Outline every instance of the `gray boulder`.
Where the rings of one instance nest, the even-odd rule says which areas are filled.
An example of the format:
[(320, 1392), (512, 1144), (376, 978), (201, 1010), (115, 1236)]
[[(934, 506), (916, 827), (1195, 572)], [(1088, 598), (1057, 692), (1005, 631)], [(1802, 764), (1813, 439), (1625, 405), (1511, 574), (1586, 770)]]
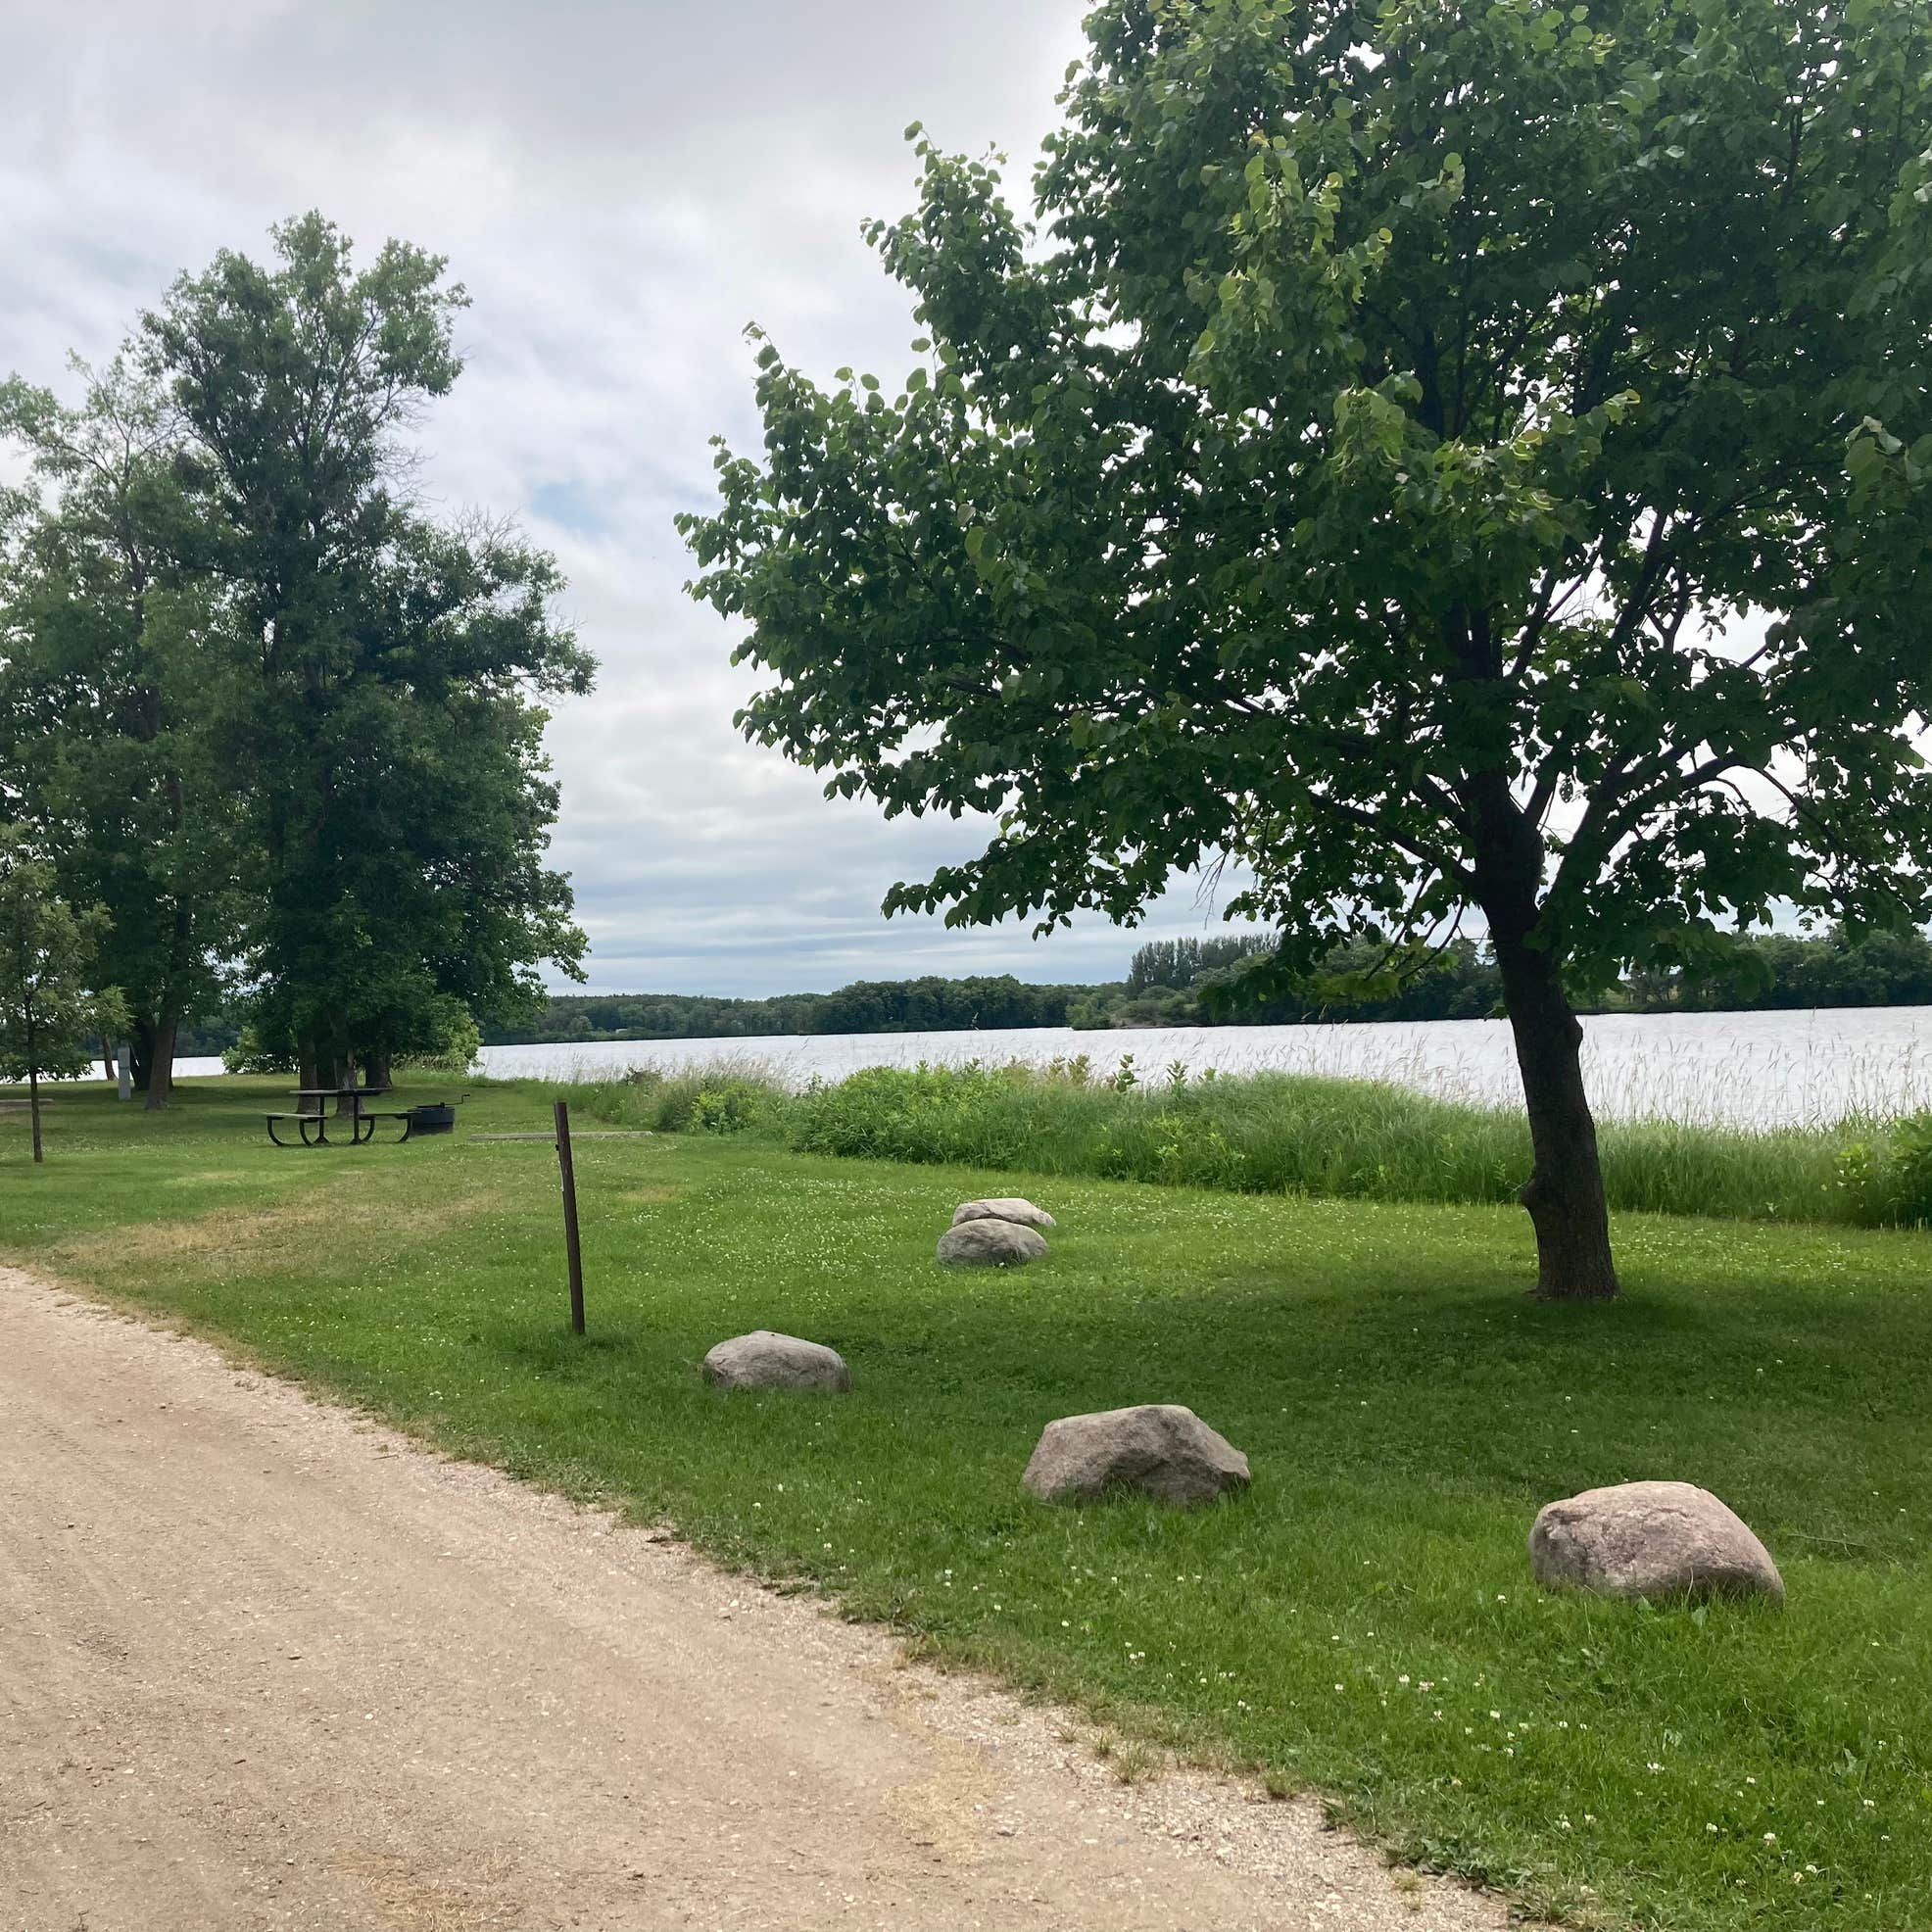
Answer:
[(1721, 1500), (1704, 1489), (1680, 1481), (1639, 1481), (1589, 1490), (1544, 1507), (1534, 1521), (1528, 1544), (1532, 1573), (1545, 1587), (1570, 1587), (1618, 1598), (1765, 1597), (1782, 1603), (1785, 1591), (1779, 1571), (1763, 1543)]
[(1048, 1423), (1023, 1475), (1026, 1488), (1049, 1503), (1095, 1500), (1111, 1490), (1133, 1490), (1175, 1505), (1203, 1504), (1247, 1486), (1251, 1480), (1248, 1459), (1186, 1407), (1160, 1403), (1065, 1418)]
[(719, 1342), (704, 1356), (703, 1371), (706, 1380), (726, 1389), (769, 1388), (813, 1391), (844, 1392), (851, 1387), (850, 1372), (844, 1358), (832, 1348), (786, 1334), (760, 1330)]
[(951, 1221), (955, 1227), (974, 1220), (997, 1220), (1040, 1230), (1052, 1229), (1056, 1224), (1053, 1216), (1025, 1199), (1018, 1197), (996, 1197), (965, 1201), (957, 1208)]
[(1045, 1240), (1033, 1229), (1001, 1220), (981, 1218), (966, 1221), (949, 1228), (938, 1242), (937, 1257), (942, 1263), (987, 1266), (1018, 1266), (1039, 1258), (1047, 1252)]

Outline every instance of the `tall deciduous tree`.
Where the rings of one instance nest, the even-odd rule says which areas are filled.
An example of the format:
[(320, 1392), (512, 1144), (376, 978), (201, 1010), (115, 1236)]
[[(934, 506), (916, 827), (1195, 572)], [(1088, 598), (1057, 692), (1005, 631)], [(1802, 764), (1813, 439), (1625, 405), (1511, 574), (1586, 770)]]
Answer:
[(168, 388), (187, 437), (181, 475), (209, 537), (199, 567), (223, 587), (249, 659), (228, 719), (227, 753), (263, 860), (249, 951), (260, 989), (258, 1031), (290, 1041), (311, 1081), (342, 1077), (353, 1062), (439, 1044), (456, 1001), (486, 1016), (531, 993), (540, 960), (575, 972), (582, 948), (565, 881), (542, 863), (556, 794), (546, 778), (534, 693), (588, 690), (593, 664), (549, 610), (561, 583), (552, 559), (493, 526), (443, 527), (418, 514), (408, 498), (406, 432), (460, 372), (451, 329), (466, 299), (436, 256), (391, 241), (362, 269), (334, 226), (313, 214), (277, 227), (269, 265), (224, 252), (205, 274), (184, 276), (143, 326), (149, 368)]
[(1932, 510), (1932, 47), (1922, 7), (1770, 0), (1104, 0), (1036, 179), (1037, 228), (1010, 213), (992, 170), (926, 144), (918, 213), (871, 235), (915, 301), (934, 357), (890, 403), (870, 375), (827, 391), (761, 349), (762, 459), (718, 456), (723, 507), (683, 524), (704, 571), (694, 589), (750, 630), (738, 653), (773, 675), (741, 716), (748, 733), (897, 810), (998, 813), (987, 851), (888, 897), (963, 922), (1091, 906), (1127, 919), (1173, 874), (1220, 851), (1253, 868), (1242, 906), (1284, 928), (1283, 971), (1370, 923), (1405, 937), (1477, 906), (1495, 946), (1528, 1103), (1540, 1292), (1601, 1298), (1618, 1290), (1571, 993), (1630, 964), (1680, 963), (1779, 901), (1884, 925), (1925, 916), (1932, 815), (1911, 739), (1926, 723)]
[(95, 1038), (120, 1026), (124, 1013), (118, 993), (99, 990), (95, 971), (99, 945), (111, 923), (104, 907), (76, 911), (60, 897), (57, 868), (35, 854), (27, 834), (19, 826), (0, 823), (0, 1074), (28, 1082), (32, 1159), (43, 1161), (39, 1083), (43, 1077), (73, 1075), (88, 1066)]
[(69, 898), (106, 910), (100, 971), (125, 993), (135, 1051), (135, 1080), (153, 1109), (168, 1104), (177, 1029), (219, 997), (218, 966), (236, 939), (239, 814), (216, 736), (234, 658), (218, 590), (183, 569), (182, 552), (196, 548), (191, 514), (173, 470), (177, 442), (162, 396), (122, 358), (98, 372), (84, 369), (85, 397), (75, 410), (18, 380), (0, 384), (0, 431), (22, 441), (54, 501), (18, 515), (0, 585), (0, 762), (15, 794), (11, 809), (40, 829)]

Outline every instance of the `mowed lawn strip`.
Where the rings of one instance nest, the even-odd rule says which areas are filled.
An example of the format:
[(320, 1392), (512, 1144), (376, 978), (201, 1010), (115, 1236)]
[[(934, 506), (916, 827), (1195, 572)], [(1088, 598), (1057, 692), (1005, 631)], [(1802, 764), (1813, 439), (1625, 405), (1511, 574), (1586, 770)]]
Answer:
[[(1494, 1881), (1589, 1923), (1892, 1931), (1932, 1922), (1932, 1243), (1925, 1236), (1626, 1217), (1617, 1229), (1628, 1295), (1605, 1310), (1531, 1305), (1528, 1229), (1517, 1210), (1306, 1201), (802, 1157), (726, 1136), (582, 1143), (577, 1150), (591, 1333), (567, 1334), (555, 1157), (541, 1143), (477, 1144), (473, 1133), (544, 1127), (549, 1093), (535, 1085), (477, 1087), (455, 1136), (393, 1147), (275, 1151), (261, 1133), (273, 1082), (191, 1086), (169, 1117), (63, 1088), (38, 1173), (16, 1122), (0, 1122), (0, 1248), (8, 1260), (153, 1310), (463, 1454), (674, 1525), (724, 1562), (828, 1588), (851, 1614), (890, 1618), (948, 1659), (1073, 1701), (1113, 1733), (1254, 1768), (1279, 1789), (1313, 1788), (1396, 1851)], [(1764, 1537), (1785, 1572), (1789, 1607), (1647, 1610), (1550, 1596), (1529, 1584), (1523, 1539), (1538, 1504), (1595, 1483), (1676, 1476), (1715, 1489)], [(1158, 1399), (1187, 1403), (1251, 1456), (1256, 1482), (1238, 1503), (1188, 1515), (1129, 1503), (1071, 1513), (1033, 1504), (1017, 1481), (1040, 1426), (1054, 1415)], [(762, 1326), (832, 1343), (853, 1366), (849, 1398), (718, 1397), (696, 1368), (712, 1341)], [(931, 1249), (959, 1198), (1031, 1192), (1061, 1217), (1047, 1260), (1021, 1273), (941, 1271)], [(450, 1091), (431, 1078), (398, 1103)]]

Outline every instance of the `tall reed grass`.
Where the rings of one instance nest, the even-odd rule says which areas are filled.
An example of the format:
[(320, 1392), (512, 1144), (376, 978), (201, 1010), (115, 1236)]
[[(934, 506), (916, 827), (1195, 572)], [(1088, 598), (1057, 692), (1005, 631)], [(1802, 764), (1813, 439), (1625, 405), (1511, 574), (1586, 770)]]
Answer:
[[(626, 1078), (572, 1087), (578, 1102), (604, 1119), (663, 1132), (770, 1135), (799, 1152), (1148, 1182), (1224, 1190), (1403, 1202), (1502, 1203), (1513, 1201), (1532, 1164), (1527, 1126), (1521, 1110), (1434, 1097), (1388, 1082), (1269, 1072), (1192, 1078), (1180, 1066), (1147, 1083), (1129, 1060), (1110, 1073), (1080, 1056), (1044, 1064), (874, 1067), (795, 1092), (775, 1071), (747, 1060), (632, 1071)], [(1665, 1120), (1606, 1121), (1600, 1131), (1607, 1192), (1613, 1209), (1739, 1219), (1932, 1226), (1932, 1120), (1913, 1120), (1757, 1131)]]

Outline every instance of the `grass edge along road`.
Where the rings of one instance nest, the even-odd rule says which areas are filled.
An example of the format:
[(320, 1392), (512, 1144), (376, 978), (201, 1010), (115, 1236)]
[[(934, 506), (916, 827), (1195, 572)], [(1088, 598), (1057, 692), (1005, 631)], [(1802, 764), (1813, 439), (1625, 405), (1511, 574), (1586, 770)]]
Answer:
[[(675, 1527), (710, 1555), (903, 1629), (924, 1653), (1066, 1700), (1120, 1744), (1128, 1775), (1163, 1747), (1328, 1795), (1340, 1813), (1402, 1856), (1477, 1875), (1588, 1923), (1887, 1932), (1932, 1923), (1931, 1357), (1923, 1234), (1626, 1217), (1618, 1228), (1629, 1298), (1593, 1311), (1527, 1303), (1528, 1234), (1517, 1211), (1303, 1200), (800, 1156), (769, 1143), (703, 1135), (579, 1146), (590, 1337), (566, 1333), (555, 1158), (542, 1143), (479, 1144), (477, 1129), (542, 1129), (548, 1089), (479, 1085), (455, 1138), (373, 1149), (275, 1152), (259, 1125), (272, 1083), (197, 1084), (158, 1119), (91, 1090), (64, 1089), (50, 1117), (49, 1165), (30, 1172), (19, 1131), (0, 1122), (0, 1249), (8, 1260), (176, 1321), (453, 1452)], [(1715, 1488), (1764, 1536), (1787, 1576), (1788, 1609), (1649, 1610), (1545, 1595), (1529, 1583), (1522, 1540), (1537, 1505), (1594, 1482), (1674, 1474)], [(1252, 1457), (1255, 1489), (1233, 1505), (1183, 1515), (1129, 1503), (1074, 1513), (1033, 1505), (1017, 1478), (1044, 1420), (1137, 1399), (1185, 1401)], [(762, 1325), (831, 1342), (852, 1362), (854, 1393), (829, 1401), (716, 1397), (695, 1373), (709, 1342)], [(1061, 1218), (1048, 1259), (1020, 1274), (941, 1272), (931, 1245), (965, 1193), (1039, 1193)]]

